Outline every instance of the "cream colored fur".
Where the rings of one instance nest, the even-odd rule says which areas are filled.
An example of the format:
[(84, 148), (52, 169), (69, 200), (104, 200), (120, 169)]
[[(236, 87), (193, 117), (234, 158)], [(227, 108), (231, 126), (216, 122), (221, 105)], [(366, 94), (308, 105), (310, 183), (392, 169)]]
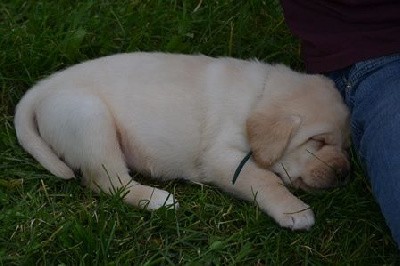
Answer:
[[(249, 201), (255, 200), (260, 208), (275, 219), (281, 226), (293, 229), (309, 229), (314, 223), (314, 215), (310, 207), (288, 191), (284, 184), (307, 189), (332, 187), (340, 183), (338, 179), (348, 171), (349, 165), (345, 150), (348, 144), (347, 120), (348, 113), (332, 83), (322, 76), (297, 73), (282, 65), (270, 65), (256, 61), (154, 53), (133, 53), (105, 57), (79, 64), (52, 75), (29, 90), (17, 106), (15, 124), (19, 142), (29, 153), (54, 175), (66, 179), (73, 178), (75, 170), (81, 170), (85, 184), (96, 191), (101, 190), (111, 193), (113, 188), (125, 187), (129, 191), (124, 201), (136, 206), (156, 209), (164, 205), (179, 206), (171, 193), (155, 188), (139, 184), (129, 176), (128, 169), (133, 169), (156, 178), (170, 179), (181, 178), (196, 182), (212, 184), (236, 196)], [(251, 149), (254, 155), (244, 167), (236, 183), (232, 185), (232, 177), (240, 162)]]

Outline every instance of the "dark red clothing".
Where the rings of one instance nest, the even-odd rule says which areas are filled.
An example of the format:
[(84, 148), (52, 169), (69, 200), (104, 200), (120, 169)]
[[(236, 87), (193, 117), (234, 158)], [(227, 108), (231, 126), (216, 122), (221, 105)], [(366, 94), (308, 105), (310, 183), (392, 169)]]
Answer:
[(293, 34), (301, 39), (301, 54), (308, 71), (312, 73), (328, 72), (343, 68), (359, 61), (400, 52), (400, 0), (286, 0), (281, 0), (286, 21)]

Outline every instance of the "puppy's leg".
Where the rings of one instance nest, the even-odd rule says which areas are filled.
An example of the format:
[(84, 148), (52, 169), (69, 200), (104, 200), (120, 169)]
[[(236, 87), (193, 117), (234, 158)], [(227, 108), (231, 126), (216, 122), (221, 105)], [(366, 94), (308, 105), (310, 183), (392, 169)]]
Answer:
[(107, 193), (122, 189), (127, 193), (123, 199), (134, 206), (151, 209), (156, 209), (162, 206), (175, 204), (173, 196), (167, 192), (159, 189), (137, 183), (129, 176), (124, 157), (118, 140), (116, 123), (106, 105), (96, 96), (71, 94), (54, 95), (43, 101), (38, 111), (38, 125), (42, 136), (65, 161), (72, 169), (81, 169), (83, 176), (83, 184), (97, 192), (101, 190)]
[(293, 230), (308, 230), (315, 222), (313, 211), (309, 207), (309, 206), (293, 195), (284, 185), (281, 179), (271, 172), (267, 170), (259, 168), (251, 159), (245, 164), (234, 185), (232, 182), (233, 175), (240, 162), (245, 156), (245, 154), (237, 151), (227, 151), (225, 148), (218, 151), (224, 150), (224, 154), (207, 161), (207, 163), (211, 168), (210, 176), (213, 177), (207, 181), (226, 191), (246, 200), (251, 201), (255, 200), (260, 208), (269, 215), (274, 218), (277, 223), (283, 227), (289, 228)]

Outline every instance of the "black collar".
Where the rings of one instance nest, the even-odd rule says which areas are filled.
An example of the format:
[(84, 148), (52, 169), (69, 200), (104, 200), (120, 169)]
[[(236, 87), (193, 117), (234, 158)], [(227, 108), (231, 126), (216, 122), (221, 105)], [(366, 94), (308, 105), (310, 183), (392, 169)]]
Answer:
[(239, 165), (235, 171), (234, 176), (233, 174), (232, 184), (235, 184), (236, 180), (240, 174), (241, 171), (245, 164), (250, 158), (252, 155), (252, 151), (250, 151), (242, 160)]

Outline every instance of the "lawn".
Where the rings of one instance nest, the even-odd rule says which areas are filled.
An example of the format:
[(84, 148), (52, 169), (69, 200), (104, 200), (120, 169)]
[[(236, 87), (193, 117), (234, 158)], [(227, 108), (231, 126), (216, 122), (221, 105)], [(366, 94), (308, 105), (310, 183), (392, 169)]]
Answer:
[(317, 218), (316, 224), (309, 232), (292, 232), (279, 227), (253, 203), (240, 201), (212, 187), (176, 181), (159, 183), (133, 173), (135, 178), (173, 192), (180, 203), (180, 210), (161, 209), (153, 212), (135, 209), (123, 203), (118, 195), (110, 196), (93, 194), (79, 185), (79, 180), (66, 181), (55, 178), (24, 152), (17, 142), (13, 126), (14, 108), (20, 98), (36, 81), (70, 65), (100, 56), (133, 51), (159, 51), (217, 56), (232, 56), (240, 58), (258, 58), (263, 61), (284, 63), (302, 71), (298, 43), (290, 34), (284, 22), (278, 1), (246, 1), (158, 0), (75, 1), (71, 0), (43, 1), (1, 0), (0, 6), (0, 265), (174, 265), (178, 264), (201, 265), (323, 265), (327, 264), (378, 265), (400, 263), (400, 256), (371, 193), (367, 179), (355, 160), (351, 182), (345, 187), (318, 193), (294, 192), (313, 207)]

